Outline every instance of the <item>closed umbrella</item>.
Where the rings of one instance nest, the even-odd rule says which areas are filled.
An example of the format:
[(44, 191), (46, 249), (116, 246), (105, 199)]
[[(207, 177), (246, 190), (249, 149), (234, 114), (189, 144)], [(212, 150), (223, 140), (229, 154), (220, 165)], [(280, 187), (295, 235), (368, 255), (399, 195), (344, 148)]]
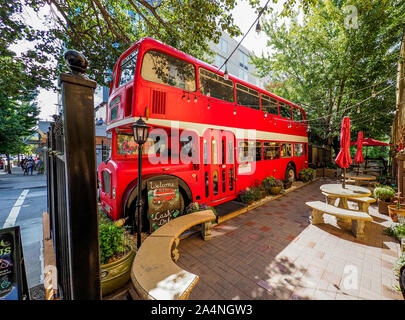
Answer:
[(342, 121), (341, 130), (340, 144), (341, 148), (335, 160), (338, 165), (342, 168), (344, 168), (343, 188), (345, 188), (346, 169), (349, 167), (352, 162), (349, 149), (350, 147), (350, 117), (344, 117)]
[[(363, 132), (360, 131), (358, 134), (357, 145), (357, 149), (356, 154), (354, 160), (355, 163), (359, 165), (360, 164), (364, 162), (364, 159), (362, 151), (363, 141)], [(357, 175), (359, 172), (358, 170)]]

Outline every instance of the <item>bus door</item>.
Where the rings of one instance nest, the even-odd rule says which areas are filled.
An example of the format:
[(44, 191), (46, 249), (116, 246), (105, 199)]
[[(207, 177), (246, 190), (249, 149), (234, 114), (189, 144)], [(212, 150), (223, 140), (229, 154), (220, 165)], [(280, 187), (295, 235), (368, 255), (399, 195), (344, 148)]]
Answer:
[(232, 132), (228, 131), (213, 129), (207, 129), (204, 134), (204, 164), (205, 186), (205, 194), (209, 201), (217, 201), (232, 195), (235, 194), (236, 187), (235, 186), (235, 137)]

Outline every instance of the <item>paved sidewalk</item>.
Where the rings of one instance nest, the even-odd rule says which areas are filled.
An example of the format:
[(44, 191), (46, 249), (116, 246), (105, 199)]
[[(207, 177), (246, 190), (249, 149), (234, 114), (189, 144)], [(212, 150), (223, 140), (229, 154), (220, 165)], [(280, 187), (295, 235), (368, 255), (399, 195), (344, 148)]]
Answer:
[(33, 175), (24, 175), (21, 167), (14, 166), (12, 169), (12, 174), (9, 174), (1, 168), (0, 173), (0, 189), (16, 189), (35, 188), (39, 188), (46, 187), (47, 183), (46, 178), (46, 174), (38, 174), (38, 171), (33, 170)]
[(190, 295), (189, 299), (352, 299), (402, 299), (401, 293), (393, 289), (393, 285), (398, 284), (392, 269), (396, 260), (400, 253), (399, 242), (383, 233), (383, 229), (392, 224), (388, 216), (379, 214), (375, 205), (369, 209), (375, 221), (367, 223), (365, 231), (368, 237), (363, 241), (356, 240), (350, 232), (341, 230), (337, 225), (335, 216), (324, 215), (325, 225), (311, 225), (309, 219), (311, 210), (305, 205), (305, 201), (324, 200), (319, 189), (320, 185), (333, 182), (331, 180), (321, 179), (287, 195), (218, 225), (214, 228), (212, 240), (204, 242), (198, 234), (180, 242), (179, 248), (180, 256), (178, 263), (184, 269), (199, 275), (200, 279)]

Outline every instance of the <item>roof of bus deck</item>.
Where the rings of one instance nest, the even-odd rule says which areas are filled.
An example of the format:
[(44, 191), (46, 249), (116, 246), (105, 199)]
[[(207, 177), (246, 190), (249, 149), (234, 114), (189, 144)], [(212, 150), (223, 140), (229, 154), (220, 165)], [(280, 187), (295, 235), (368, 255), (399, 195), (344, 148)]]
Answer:
[[(174, 51), (177, 56), (182, 59), (198, 66), (201, 66), (211, 71), (223, 76), (225, 72), (218, 70), (218, 68), (190, 55), (160, 41), (149, 37), (145, 37), (140, 39), (136, 42), (129, 48), (120, 56), (119, 60), (121, 60), (131, 53), (134, 47), (140, 45), (152, 46), (166, 53), (173, 54), (170, 50)], [(305, 112), (304, 108), (295, 103), (288, 100), (254, 85), (241, 79), (234, 75), (229, 74), (229, 79), (242, 84), (249, 86), (259, 92), (271, 95), (276, 98), (282, 101), (292, 105), (301, 109)]]

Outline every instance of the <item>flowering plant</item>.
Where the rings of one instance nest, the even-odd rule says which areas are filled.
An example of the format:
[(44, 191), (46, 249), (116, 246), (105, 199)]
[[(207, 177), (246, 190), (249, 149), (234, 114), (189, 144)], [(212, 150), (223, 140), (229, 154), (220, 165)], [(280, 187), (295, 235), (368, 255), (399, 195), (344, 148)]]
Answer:
[(214, 213), (216, 213), (215, 209), (206, 205), (207, 204), (200, 204), (197, 202), (193, 202), (188, 205), (186, 209), (186, 213), (190, 213), (200, 211), (211, 209)]
[(402, 193), (398, 192), (396, 193), (397, 197), (397, 198), (394, 202), (396, 206), (396, 209), (401, 209), (401, 204), (400, 199), (401, 201), (400, 194)]

